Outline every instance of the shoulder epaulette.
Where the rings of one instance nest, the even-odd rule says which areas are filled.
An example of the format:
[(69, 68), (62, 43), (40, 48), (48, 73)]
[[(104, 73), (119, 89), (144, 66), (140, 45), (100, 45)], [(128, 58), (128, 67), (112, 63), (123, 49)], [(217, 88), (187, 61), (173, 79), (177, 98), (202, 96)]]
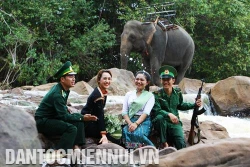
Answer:
[(178, 87), (174, 87), (176, 88), (172, 88), (178, 93), (181, 93), (181, 89)]
[(159, 90), (155, 91), (151, 93), (158, 94), (159, 92)]
[(61, 93), (64, 98), (66, 97), (66, 92), (65, 94), (64, 90), (61, 90)]
[(158, 96), (161, 96), (161, 92), (163, 88), (161, 88), (157, 90), (152, 93), (156, 95)]

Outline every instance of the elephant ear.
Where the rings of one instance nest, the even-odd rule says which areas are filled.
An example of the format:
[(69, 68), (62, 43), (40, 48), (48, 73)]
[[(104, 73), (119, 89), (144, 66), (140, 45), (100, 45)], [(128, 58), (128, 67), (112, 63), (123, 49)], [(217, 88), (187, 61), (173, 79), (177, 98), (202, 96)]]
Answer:
[(144, 34), (144, 38), (147, 44), (150, 45), (151, 42), (154, 34), (156, 30), (154, 23), (148, 22), (143, 23), (141, 24), (143, 33)]

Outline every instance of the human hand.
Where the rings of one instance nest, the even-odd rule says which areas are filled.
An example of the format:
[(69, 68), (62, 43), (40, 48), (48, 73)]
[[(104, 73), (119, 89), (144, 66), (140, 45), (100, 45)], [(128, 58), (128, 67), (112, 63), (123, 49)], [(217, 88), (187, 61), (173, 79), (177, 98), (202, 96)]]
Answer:
[(195, 102), (198, 107), (200, 107), (202, 104), (202, 102), (200, 98), (195, 101), (197, 102)]
[(96, 116), (89, 114), (85, 114), (84, 117), (84, 121), (97, 121), (98, 118)]
[(104, 144), (108, 143), (108, 139), (107, 139), (106, 135), (103, 135), (99, 142), (100, 143)]
[(131, 132), (132, 132), (136, 129), (138, 125), (135, 123), (130, 123), (132, 124), (128, 125), (129, 126), (128, 130)]
[(68, 106), (67, 108), (68, 111), (71, 115), (73, 112)]
[(169, 113), (168, 116), (169, 116), (171, 121), (173, 122), (171, 123), (178, 124), (179, 122), (178, 117), (171, 113)]

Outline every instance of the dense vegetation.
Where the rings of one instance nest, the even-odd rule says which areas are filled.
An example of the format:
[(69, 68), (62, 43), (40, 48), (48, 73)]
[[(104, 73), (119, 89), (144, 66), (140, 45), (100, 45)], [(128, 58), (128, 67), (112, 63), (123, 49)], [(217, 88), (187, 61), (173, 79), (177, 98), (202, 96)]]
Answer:
[[(65, 61), (70, 60), (78, 72), (77, 79), (87, 81), (93, 77), (99, 69), (104, 68), (120, 67), (119, 53), (120, 41), (120, 36), (124, 23), (131, 19), (135, 19), (140, 20), (142, 15), (138, 9), (152, 4), (164, 2), (160, 0), (127, 0), (123, 1), (119, 0), (74, 0), (70, 1), (58, 0), (34, 0), (30, 1), (22, 0), (9, 0), (7, 1), (0, 1), (0, 40), (0, 82), (2, 86), (38, 85), (53, 81), (51, 77), (56, 71)], [(250, 76), (250, 4), (248, 0), (176, 0), (174, 8), (178, 11), (177, 12), (174, 22), (183, 27), (189, 32), (195, 41), (196, 49), (192, 66), (186, 76), (192, 78), (206, 78), (206, 82), (214, 82), (235, 75), (241, 75)], [(133, 54), (134, 60), (130, 63), (129, 70), (135, 71), (141, 68), (140, 57), (138, 54)]]

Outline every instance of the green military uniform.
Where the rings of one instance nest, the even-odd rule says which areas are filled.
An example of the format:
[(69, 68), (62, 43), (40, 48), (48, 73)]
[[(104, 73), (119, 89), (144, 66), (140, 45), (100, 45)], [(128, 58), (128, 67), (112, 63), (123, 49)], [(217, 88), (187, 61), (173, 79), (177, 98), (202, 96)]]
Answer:
[[(182, 122), (180, 120), (178, 110), (188, 110), (194, 108), (195, 104), (188, 103), (184, 103), (183, 101), (183, 97), (181, 92), (174, 88), (172, 88), (172, 92), (170, 96), (166, 93), (164, 89), (163, 88), (153, 93), (155, 97), (155, 103), (151, 113), (152, 122), (154, 127), (158, 132), (160, 135), (160, 142), (163, 143), (167, 142), (173, 144), (178, 149), (180, 149), (186, 147), (186, 144), (184, 138), (182, 126)], [(169, 66), (163, 66), (159, 71), (161, 79), (162, 78), (172, 78), (177, 75), (176, 71), (173, 67)], [(179, 120), (178, 124), (173, 124), (168, 115), (170, 113), (171, 113), (175, 115)]]
[[(55, 149), (64, 149), (65, 151), (68, 149), (72, 149), (74, 145), (83, 145), (85, 142), (83, 116), (79, 113), (69, 114), (66, 104), (70, 91), (65, 91), (61, 83), (59, 83), (52, 87), (49, 92), (45, 95), (38, 108), (35, 114), (35, 118), (38, 131), (46, 136), (52, 136), (61, 135), (60, 140)], [(71, 67), (71, 63), (67, 62), (55, 75), (59, 78), (66, 74), (75, 74)]]
[(160, 142), (163, 143), (167, 142), (172, 143), (174, 144), (177, 149), (180, 149), (186, 147), (185, 141), (184, 138), (182, 126), (182, 122), (180, 120), (178, 124), (173, 124), (170, 119), (167, 113), (171, 113), (178, 117), (179, 121), (179, 115), (178, 110), (188, 110), (194, 108), (194, 104), (186, 103), (183, 102), (183, 97), (181, 93), (177, 90), (173, 88), (172, 94), (169, 96), (165, 93), (164, 89), (160, 89), (159, 91), (153, 93), (155, 96), (155, 104), (152, 110), (152, 122), (154, 126), (154, 127), (160, 134)]

